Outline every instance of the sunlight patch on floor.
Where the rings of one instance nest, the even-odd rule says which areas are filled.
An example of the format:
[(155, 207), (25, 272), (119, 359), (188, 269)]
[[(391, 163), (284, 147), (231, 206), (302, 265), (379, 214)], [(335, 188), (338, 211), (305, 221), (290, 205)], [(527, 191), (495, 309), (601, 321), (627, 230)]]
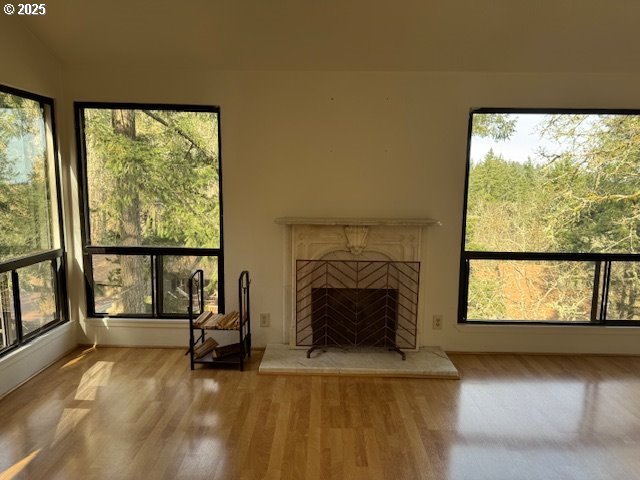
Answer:
[(88, 370), (84, 373), (76, 392), (75, 399), (78, 400), (95, 400), (96, 394), (98, 387), (106, 386), (111, 375), (114, 362), (98, 361)]
[(11, 480), (15, 478), (39, 453), (42, 450), (40, 449), (34, 451), (23, 459), (13, 465), (6, 470), (0, 473), (0, 480)]
[(75, 357), (67, 362), (59, 368), (63, 369), (67, 368), (76, 364), (80, 362), (84, 357), (90, 353), (94, 352), (96, 349), (95, 345), (92, 347), (87, 349), (83, 351)]
[(56, 428), (54, 439), (51, 445), (53, 447), (76, 427), (89, 412), (91, 410), (87, 408), (66, 408), (63, 412)]

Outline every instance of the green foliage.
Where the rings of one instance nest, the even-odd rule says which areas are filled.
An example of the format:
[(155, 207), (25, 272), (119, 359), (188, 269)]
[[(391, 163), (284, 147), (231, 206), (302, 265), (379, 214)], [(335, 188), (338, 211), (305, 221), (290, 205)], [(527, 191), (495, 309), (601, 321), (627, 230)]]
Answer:
[(501, 286), (500, 281), (493, 275), (482, 275), (475, 276), (470, 276), (468, 298), (467, 317), (470, 319), (504, 319), (507, 313), (506, 304), (507, 301), (504, 294), (504, 290)]
[(567, 147), (560, 160), (550, 160), (547, 175), (554, 183), (559, 199), (564, 202), (564, 215), (565, 227), (560, 233), (562, 243), (568, 251), (627, 252), (639, 252), (640, 187), (640, 118), (636, 116), (603, 115), (586, 117), (582, 116), (568, 117), (555, 115), (548, 118), (543, 131), (550, 138)]
[(51, 208), (48, 197), (47, 154), (44, 132), (45, 128), (43, 114), (38, 102), (0, 92), (0, 260), (21, 256), (51, 248), (50, 216)]
[[(530, 160), (524, 163), (507, 160), (489, 151), (482, 162), (470, 168), (467, 214), (470, 222), (467, 234), (467, 248), (475, 250), (517, 251), (610, 252), (636, 252), (640, 246), (640, 118), (633, 116), (616, 116), (550, 115), (542, 127), (543, 135), (564, 148), (560, 154), (548, 155), (542, 151), (535, 164)], [(499, 236), (481, 230), (480, 223), (490, 226)], [(529, 241), (522, 243), (519, 239), (525, 238)]]
[[(640, 117), (617, 115), (548, 115), (539, 127), (542, 145), (555, 145), (553, 154), (540, 148), (535, 158), (523, 163), (503, 158), (490, 151), (480, 163), (471, 166), (469, 177), (466, 248), (470, 250), (490, 251), (557, 252), (613, 252), (636, 253), (640, 246)], [(571, 264), (562, 269), (552, 268), (529, 269), (526, 277), (531, 293), (545, 300), (536, 308), (551, 309), (552, 318), (585, 319), (590, 301), (588, 284), (592, 284), (593, 267), (585, 264)], [(504, 277), (513, 273), (506, 266), (495, 271), (481, 271), (471, 282), (469, 292), (469, 315), (484, 315), (488, 318), (511, 318), (509, 311), (514, 300), (509, 298), (509, 289), (515, 288)], [(640, 319), (640, 268), (633, 262), (617, 263), (618, 270), (611, 283), (609, 318)], [(514, 132), (515, 124), (506, 116), (488, 114), (474, 116), (474, 134), (499, 140), (504, 139)]]
[(540, 167), (534, 166), (531, 162), (521, 163), (506, 160), (490, 150), (483, 161), (471, 167), (469, 179), (467, 215), (467, 231), (466, 246), (468, 250), (495, 251), (532, 251), (543, 250), (550, 234), (548, 227), (541, 216), (541, 212), (545, 208), (543, 194), (546, 188), (541, 176)]
[(217, 136), (217, 118), (213, 113), (193, 112), (158, 112), (135, 111), (135, 139), (114, 132), (110, 110), (86, 110), (86, 130), (88, 157), (88, 168), (92, 233), (92, 242), (96, 244), (120, 244), (122, 235), (122, 222), (131, 221), (126, 215), (135, 202), (138, 209), (136, 231), (141, 232), (136, 244), (195, 247), (218, 247), (220, 243)]
[(498, 141), (508, 139), (515, 131), (517, 122), (507, 114), (473, 114), (473, 131), (475, 136), (482, 137), (488, 137)]
[[(85, 113), (85, 134), (87, 149), (87, 169), (92, 243), (106, 245), (142, 245), (215, 248), (220, 246), (220, 207), (217, 114), (208, 112), (176, 112), (172, 111), (87, 109)], [(145, 280), (142, 264), (130, 256), (119, 256), (118, 267), (114, 274), (119, 278), (122, 300), (111, 307), (112, 312), (135, 312), (145, 310), (144, 292)], [(211, 298), (217, 290), (217, 272), (214, 259), (207, 257), (165, 257), (165, 268), (171, 263), (170, 272), (165, 270), (165, 280), (176, 278), (183, 282), (196, 264), (209, 273), (208, 294)], [(184, 293), (186, 285), (175, 288), (164, 287), (164, 312), (186, 312)]]

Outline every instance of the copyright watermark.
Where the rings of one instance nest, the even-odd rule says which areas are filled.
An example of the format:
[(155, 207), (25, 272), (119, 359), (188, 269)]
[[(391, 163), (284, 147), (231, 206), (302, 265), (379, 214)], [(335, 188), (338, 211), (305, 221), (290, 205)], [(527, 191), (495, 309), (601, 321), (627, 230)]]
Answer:
[(21, 3), (15, 4), (8, 3), (4, 5), (3, 10), (6, 15), (30, 15), (28, 16), (37, 15), (46, 15), (46, 4), (42, 3), (38, 4), (34, 3), (30, 4), (23, 4)]

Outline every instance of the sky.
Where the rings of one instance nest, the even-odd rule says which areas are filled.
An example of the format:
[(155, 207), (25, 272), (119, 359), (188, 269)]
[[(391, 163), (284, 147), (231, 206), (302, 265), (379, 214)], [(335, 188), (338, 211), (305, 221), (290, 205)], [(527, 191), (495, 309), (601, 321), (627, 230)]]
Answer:
[(471, 164), (479, 163), (486, 155), (489, 150), (493, 149), (494, 153), (501, 155), (506, 160), (525, 163), (530, 157), (533, 163), (543, 163), (536, 153), (542, 146), (547, 151), (553, 152), (560, 150), (558, 145), (546, 139), (541, 139), (536, 127), (549, 115), (547, 114), (532, 114), (511, 114), (511, 116), (517, 120), (515, 133), (508, 140), (497, 141), (492, 138), (486, 138), (472, 137), (470, 151)]
[[(41, 157), (45, 151), (46, 147), (45, 127), (43, 122), (39, 119), (34, 122), (33, 127), (37, 130), (37, 134), (25, 133), (20, 136), (15, 136), (10, 138), (7, 144), (7, 161), (11, 164), (14, 177), (6, 180), (12, 183), (23, 183), (28, 182), (34, 168), (34, 161), (39, 156)], [(6, 109), (4, 109), (4, 113), (6, 116)]]

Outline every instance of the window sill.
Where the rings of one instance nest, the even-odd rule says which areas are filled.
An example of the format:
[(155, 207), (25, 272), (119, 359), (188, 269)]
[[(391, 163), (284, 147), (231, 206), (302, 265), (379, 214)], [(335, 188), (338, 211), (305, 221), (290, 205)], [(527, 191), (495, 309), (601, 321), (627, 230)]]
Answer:
[(640, 328), (632, 326), (590, 325), (562, 325), (554, 324), (550, 325), (538, 324), (507, 324), (503, 325), (497, 324), (464, 324), (456, 323), (456, 330), (462, 333), (505, 333), (512, 334), (516, 332), (524, 334), (543, 335), (547, 335), (551, 333), (563, 335), (589, 335), (634, 336), (640, 336)]
[(75, 326), (74, 322), (67, 321), (56, 326), (44, 333), (26, 343), (8, 351), (0, 357), (0, 368), (9, 368), (17, 362), (25, 361), (25, 355), (29, 355), (38, 350), (42, 351), (49, 345), (65, 336), (73, 334), (75, 336), (74, 330)]
[(105, 317), (99, 318), (93, 317), (85, 319), (85, 323), (94, 327), (103, 328), (117, 327), (144, 328), (181, 328), (188, 329), (188, 319), (169, 319), (129, 318), (113, 318)]

